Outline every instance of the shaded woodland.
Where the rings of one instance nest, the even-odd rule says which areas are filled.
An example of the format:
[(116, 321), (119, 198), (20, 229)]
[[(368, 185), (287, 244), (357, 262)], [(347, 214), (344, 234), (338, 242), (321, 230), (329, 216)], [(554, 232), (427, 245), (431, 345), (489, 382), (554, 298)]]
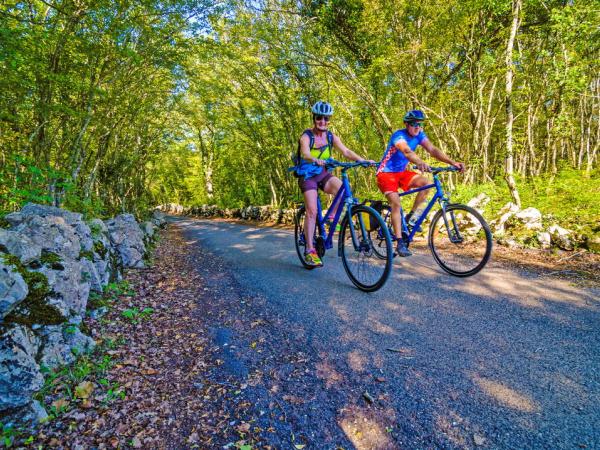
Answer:
[[(394, 0), (237, 1), (179, 0), (133, 2), (104, 0), (3, 1), (0, 11), (0, 211), (13, 211), (29, 200), (101, 215), (122, 211), (139, 212), (159, 203), (210, 204), (233, 207), (254, 204), (287, 205), (299, 195), (295, 179), (286, 171), (301, 131), (310, 126), (309, 106), (319, 98), (331, 102), (336, 110), (331, 126), (349, 148), (378, 161), (391, 131), (402, 126), (401, 119), (407, 108), (422, 108), (430, 118), (425, 131), (439, 148), (468, 165), (466, 175), (451, 182), (471, 185), (486, 182), (509, 184), (513, 201), (519, 202), (519, 181), (557, 175), (563, 167), (580, 171), (582, 183), (597, 171), (600, 136), (600, 21), (598, 3), (583, 1), (489, 0), (426, 0), (418, 3)], [(357, 192), (375, 192), (374, 174), (362, 170), (353, 182)]]

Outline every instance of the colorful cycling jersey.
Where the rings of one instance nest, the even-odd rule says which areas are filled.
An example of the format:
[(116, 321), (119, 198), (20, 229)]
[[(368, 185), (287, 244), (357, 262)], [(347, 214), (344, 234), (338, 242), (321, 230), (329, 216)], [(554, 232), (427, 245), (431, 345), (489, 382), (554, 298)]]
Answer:
[(406, 129), (402, 129), (394, 132), (391, 136), (379, 167), (378, 168), (377, 173), (384, 172), (401, 172), (405, 170), (409, 161), (404, 154), (395, 147), (398, 142), (402, 140), (406, 142), (411, 151), (415, 150), (417, 146), (421, 144), (427, 137), (425, 133), (421, 130), (416, 136), (410, 136)]
[[(302, 134), (307, 134), (311, 137), (310, 141), (312, 145), (310, 149), (311, 156), (316, 159), (320, 159), (325, 160), (331, 158), (333, 143), (333, 134), (329, 131), (327, 131), (327, 139), (328, 143), (326, 145), (319, 147), (314, 147), (314, 137), (312, 137), (312, 131), (309, 129)], [(318, 175), (323, 171), (323, 167), (315, 165), (311, 159), (311, 161), (301, 158), (300, 164), (296, 172), (305, 179)]]

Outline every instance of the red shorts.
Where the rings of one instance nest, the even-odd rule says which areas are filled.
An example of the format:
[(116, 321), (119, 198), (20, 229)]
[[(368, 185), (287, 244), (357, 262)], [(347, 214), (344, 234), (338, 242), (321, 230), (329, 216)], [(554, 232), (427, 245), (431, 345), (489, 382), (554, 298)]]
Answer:
[(419, 175), (415, 172), (406, 170), (401, 172), (382, 172), (377, 175), (377, 184), (382, 193), (391, 192), (397, 192), (399, 187), (404, 191), (409, 190), (409, 184), (414, 176)]

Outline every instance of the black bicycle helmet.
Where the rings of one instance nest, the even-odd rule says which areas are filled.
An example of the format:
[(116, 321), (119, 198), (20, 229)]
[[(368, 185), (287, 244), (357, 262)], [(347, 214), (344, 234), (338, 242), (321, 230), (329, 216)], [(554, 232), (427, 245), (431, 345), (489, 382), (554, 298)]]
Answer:
[(408, 123), (413, 122), (422, 121), (426, 120), (426, 117), (422, 110), (409, 110), (405, 115), (403, 120)]
[(313, 114), (318, 115), (331, 116), (333, 113), (333, 108), (329, 103), (321, 101), (317, 101), (312, 107), (311, 110)]

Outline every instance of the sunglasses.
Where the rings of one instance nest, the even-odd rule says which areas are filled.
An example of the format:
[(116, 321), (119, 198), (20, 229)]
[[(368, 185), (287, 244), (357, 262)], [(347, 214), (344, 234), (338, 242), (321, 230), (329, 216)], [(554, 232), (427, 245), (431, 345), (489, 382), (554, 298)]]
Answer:
[(421, 127), (422, 129), (423, 125), (423, 122), (408, 122), (408, 126), (409, 125), (413, 127)]
[(315, 115), (314, 118), (315, 121), (319, 121), (323, 120), (327, 122), (331, 121), (330, 120), (330, 116), (320, 115)]

